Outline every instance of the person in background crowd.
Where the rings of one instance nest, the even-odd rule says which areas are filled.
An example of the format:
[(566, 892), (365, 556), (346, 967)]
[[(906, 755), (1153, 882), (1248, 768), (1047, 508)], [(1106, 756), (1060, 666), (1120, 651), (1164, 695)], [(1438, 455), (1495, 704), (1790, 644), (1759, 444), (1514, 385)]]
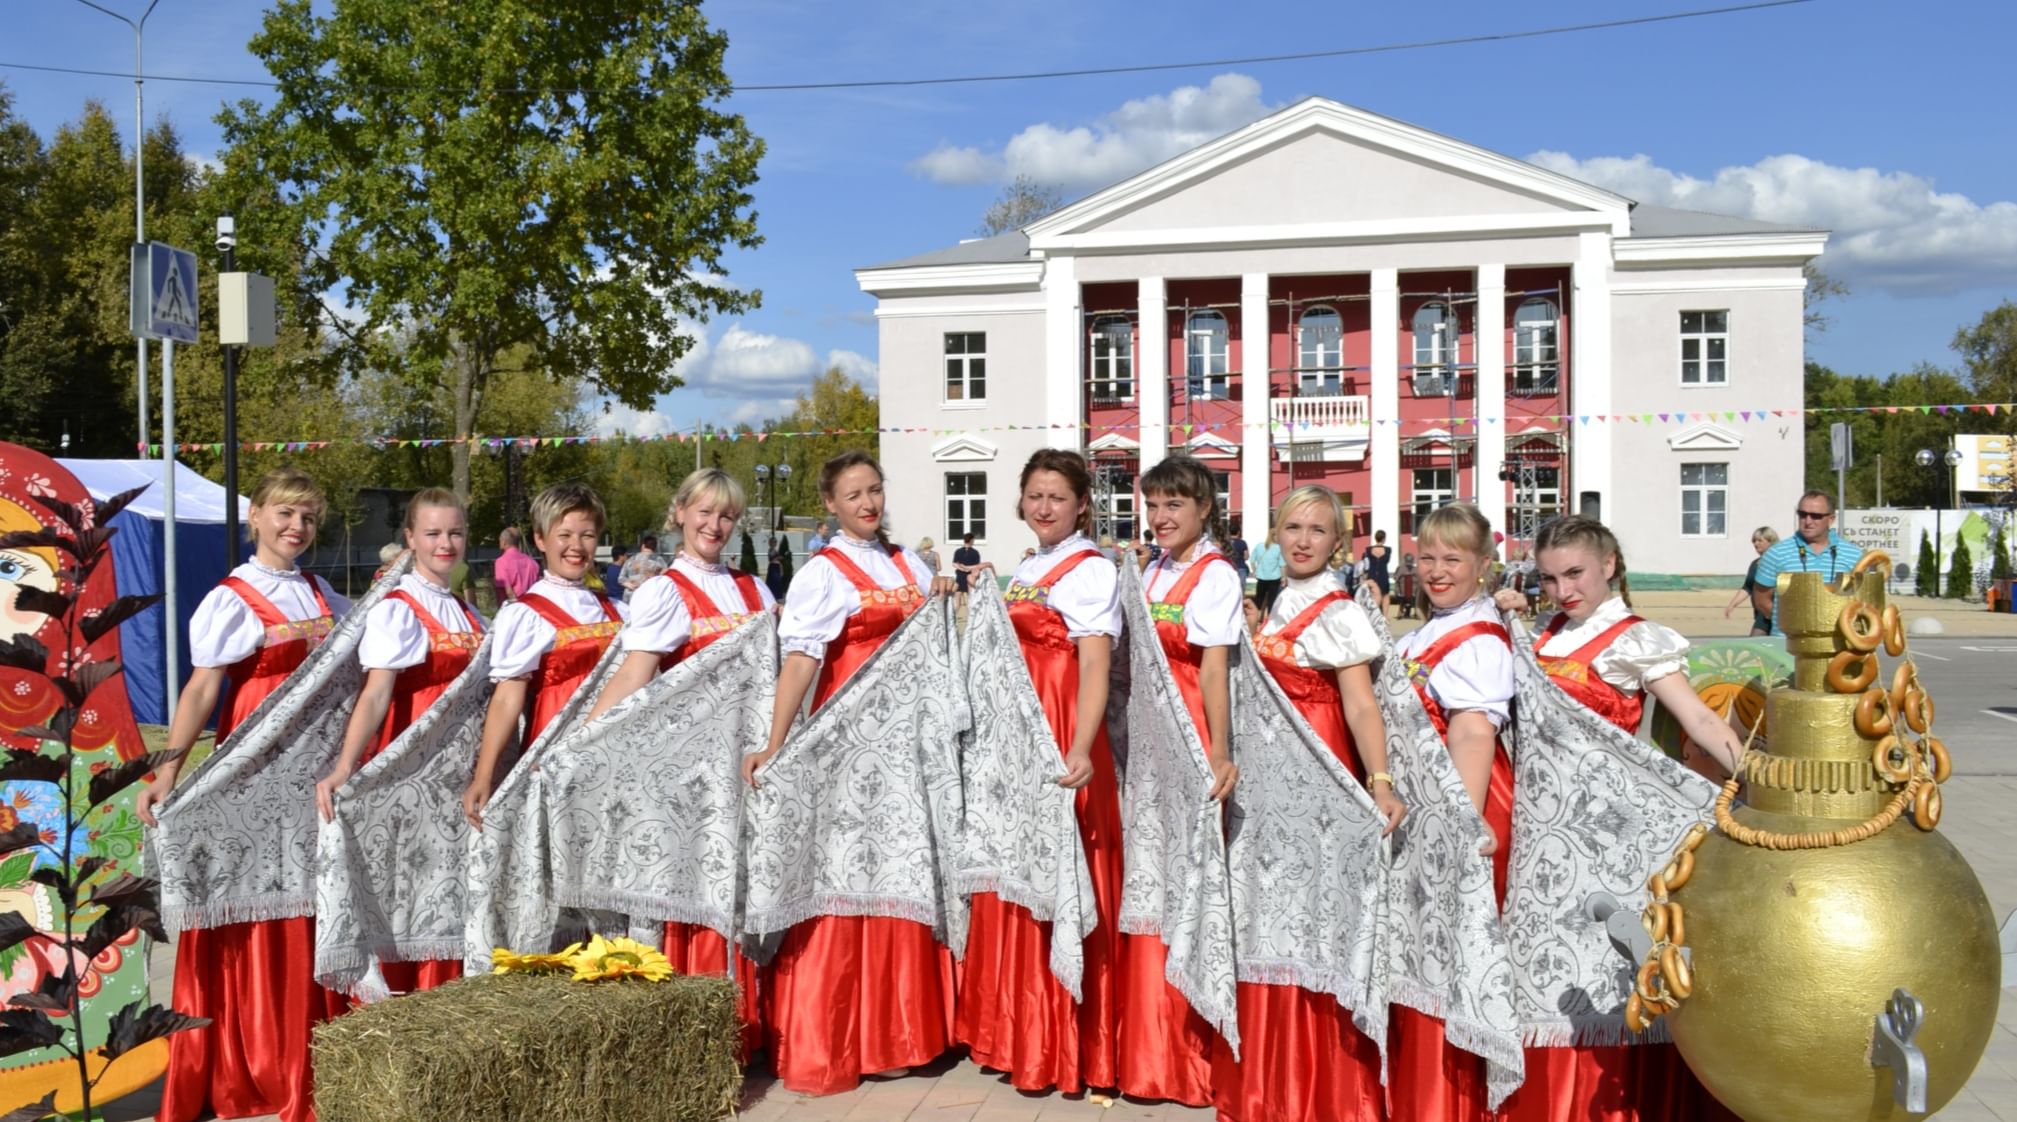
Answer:
[(1118, 564), (1119, 558), (1119, 549), (1115, 538), (1110, 535), (1104, 535), (1099, 540), (1099, 549), (1102, 555), (1110, 562)]
[(816, 526), (807, 542), (806, 554), (809, 559), (827, 547), (832, 537), (832, 531), (826, 521), (822, 520)]
[(1726, 620), (1740, 604), (1751, 603), (1752, 610), (1751, 636), (1770, 635), (1772, 623), (1770, 615), (1759, 612), (1756, 604), (1757, 574), (1764, 555), (1769, 548), (1780, 540), (1779, 534), (1771, 526), (1760, 526), (1752, 533), (1751, 542), (1757, 555), (1750, 563), (1743, 583), (1726, 606), (1723, 615)]
[(1380, 608), (1383, 615), (1386, 611), (1391, 595), (1391, 549), (1386, 545), (1387, 534), (1385, 530), (1375, 530), (1373, 544), (1365, 551), (1361, 579), (1372, 582), (1378, 589)]
[(974, 534), (968, 533), (963, 536), (961, 547), (954, 551), (953, 560), (958, 598), (956, 609), (964, 612), (971, 579), (982, 565), (981, 555), (974, 546)]
[(540, 579), (541, 567), (539, 562), (520, 550), (521, 534), (515, 527), (507, 527), (500, 532), (498, 540), (501, 552), (494, 565), (493, 574), (500, 601), (515, 601), (524, 595)]
[(1770, 634), (1778, 632), (1776, 613), (1776, 582), (1781, 572), (1813, 572), (1830, 582), (1851, 570), (1863, 554), (1863, 548), (1833, 532), (1835, 512), (1833, 498), (1825, 490), (1809, 490), (1802, 495), (1796, 507), (1797, 530), (1795, 534), (1770, 545), (1760, 557), (1754, 571), (1752, 598), (1756, 613), (1771, 622)]
[(1161, 555), (1161, 547), (1155, 542), (1152, 530), (1144, 530), (1143, 541), (1135, 550), (1137, 568), (1144, 569)]
[(1255, 598), (1257, 606), (1264, 617), (1269, 613), (1281, 588), (1284, 559), (1282, 550), (1276, 539), (1275, 531), (1272, 527), (1261, 545), (1252, 552), (1252, 571), (1255, 581)]
[(449, 582), (449, 588), (452, 594), (465, 601), (470, 600), (471, 572), (467, 554), (457, 562), (451, 571)]
[(1230, 536), (1225, 549), (1226, 556), (1232, 561), (1244, 587), (1250, 576), (1249, 565), (1249, 545), (1243, 538), (1240, 524), (1234, 522), (1230, 531)]
[(603, 581), (606, 592), (614, 599), (622, 600), (626, 598), (621, 582), (621, 572), (630, 553), (629, 547), (619, 544), (612, 547), (611, 560), (604, 568)]
[(935, 578), (941, 570), (941, 560), (934, 547), (934, 540), (928, 536), (920, 540), (916, 551)]
[(639, 550), (625, 563), (620, 572), (618, 586), (611, 589), (611, 595), (621, 598), (633, 592), (646, 581), (664, 572), (669, 564), (668, 560), (658, 552), (658, 539), (656, 535), (648, 534), (641, 537)]
[(765, 578), (765, 583), (774, 601), (783, 599), (788, 586), (790, 559), (790, 547), (788, 538), (782, 534), (773, 534)]
[(387, 543), (380, 548), (379, 555), (380, 561), (372, 576), (371, 580), (374, 585), (397, 561), (406, 548), (402, 542), (396, 540)]

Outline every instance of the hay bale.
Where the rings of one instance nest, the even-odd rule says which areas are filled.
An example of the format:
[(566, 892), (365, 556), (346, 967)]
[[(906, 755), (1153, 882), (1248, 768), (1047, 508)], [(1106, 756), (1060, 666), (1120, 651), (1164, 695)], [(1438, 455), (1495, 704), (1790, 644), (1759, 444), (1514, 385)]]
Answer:
[(315, 1108), (320, 1122), (646, 1122), (702, 1122), (722, 1117), (734, 1107), (740, 1083), (735, 985), (725, 978), (679, 977), (657, 983), (635, 980), (578, 983), (564, 976), (514, 975), (471, 977), (431, 990), (365, 1006), (317, 1027), (314, 1032)]

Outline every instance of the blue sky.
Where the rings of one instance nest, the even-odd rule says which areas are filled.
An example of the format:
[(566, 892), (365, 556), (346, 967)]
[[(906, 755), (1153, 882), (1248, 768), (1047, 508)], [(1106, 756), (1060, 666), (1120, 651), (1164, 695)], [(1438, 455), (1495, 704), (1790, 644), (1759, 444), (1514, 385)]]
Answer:
[[(770, 145), (755, 194), (764, 246), (727, 259), (732, 281), (764, 291), (760, 311), (702, 326), (706, 342), (680, 369), (689, 382), (646, 416), (620, 411), (601, 423), (640, 432), (769, 415), (831, 362), (872, 380), (876, 330), (850, 270), (970, 237), (1003, 176), (1021, 170), (1059, 181), (1071, 198), (1306, 95), (1324, 95), (1589, 179), (1639, 200), (1834, 228), (1822, 266), (1853, 289), (1830, 309), (1835, 325), (1810, 342), (1809, 356), (1845, 372), (1888, 374), (1924, 361), (1953, 366), (1952, 333), (2017, 290), (2017, 126), (2004, 76), (2017, 7), (1997, 0), (1931, 5), (1817, 0), (1802, 5), (1639, 27), (1339, 59), (968, 86), (737, 94), (731, 104)], [(730, 33), (729, 74), (742, 85), (1028, 71), (1229, 58), (1511, 31), (1711, 7), (1711, 0), (1567, 0), (1527, 6), (1452, 0), (1435, 5), (1145, 3), (1045, 0), (978, 5), (930, 0), (726, 0), (706, 9)], [(258, 79), (264, 71), (244, 48), (265, 8), (248, 0), (161, 0), (148, 26), (146, 67), (151, 73)], [(13, 5), (0, 60), (131, 71), (133, 38), (125, 26), (72, 0)], [(46, 135), (95, 96), (130, 130), (132, 82), (0, 68), (21, 113)], [(150, 82), (147, 115), (169, 115), (197, 154), (217, 149), (216, 107), (257, 89)], [(145, 0), (102, 0), (135, 15)]]

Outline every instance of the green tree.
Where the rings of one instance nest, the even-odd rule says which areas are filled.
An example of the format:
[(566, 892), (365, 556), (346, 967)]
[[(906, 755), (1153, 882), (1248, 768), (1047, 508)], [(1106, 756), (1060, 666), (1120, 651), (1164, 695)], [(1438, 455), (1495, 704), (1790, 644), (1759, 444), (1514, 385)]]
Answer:
[(1020, 229), (1059, 209), (1064, 200), (1057, 186), (1039, 183), (1026, 175), (1018, 175), (997, 197), (984, 213), (978, 232), (985, 238)]
[[(1967, 383), (1955, 373), (1927, 364), (1889, 378), (1842, 375), (1811, 361), (1806, 367), (1805, 400), (1810, 411), (1805, 420), (1807, 486), (1835, 493), (1836, 477), (1830, 466), (1830, 424), (1848, 422), (1854, 445), (1853, 465), (1846, 478), (1846, 506), (1855, 507), (1877, 506), (1880, 463), (1883, 505), (1903, 507), (1944, 506), (1942, 471), (1918, 467), (1914, 457), (1921, 448), (1943, 453), (1955, 433), (1994, 431), (2003, 418), (1970, 412), (1940, 412), (1933, 407), (1980, 400)], [(1820, 411), (1844, 408), (1864, 409), (1856, 413)]]
[(746, 527), (741, 530), (738, 568), (746, 574), (755, 575), (760, 573), (754, 541), (750, 532)]
[(788, 438), (778, 461), (793, 467), (789, 480), (778, 488), (778, 505), (791, 515), (818, 516), (826, 514), (816, 485), (819, 468), (827, 459), (850, 449), (878, 450), (879, 405), (876, 396), (836, 366), (818, 377), (805, 393), (799, 394), (792, 412), (772, 422), (774, 430), (796, 432), (818, 432), (822, 435)]
[(1820, 310), (1820, 305), (1827, 301), (1848, 295), (1850, 290), (1846, 284), (1828, 275), (1810, 261), (1803, 268), (1803, 276), (1806, 282), (1803, 292), (1803, 323), (1808, 332), (1817, 334), (1826, 331), (1832, 323), (1832, 318)]
[[(328, 317), (336, 357), (351, 369), (393, 370), (447, 396), (456, 435), (476, 433), (485, 400), (508, 355), (522, 352), (522, 366), (568, 387), (585, 385), (636, 408), (679, 384), (673, 365), (694, 343), (680, 323), (753, 308), (759, 295), (730, 286), (721, 275), (723, 250), (758, 245), (750, 193), (762, 147), (740, 117), (717, 107), (732, 88), (721, 66), (727, 37), (709, 27), (694, 0), (599, 0), (559, 6), (527, 0), (337, 0), (320, 14), (312, 0), (280, 0), (249, 45), (278, 83), (269, 106), (243, 101), (223, 111), (225, 178), (239, 191), (285, 193), (286, 241), (305, 258), (295, 298), (338, 292), (353, 315)], [(470, 448), (451, 445), (453, 486), (466, 495), (472, 486)]]
[(1915, 594), (1925, 597), (1934, 597), (1939, 595), (1939, 578), (1937, 553), (1929, 533), (1923, 531), (1915, 570)]
[[(1986, 312), (1976, 324), (1957, 331), (1951, 345), (1962, 357), (1967, 370), (1969, 383), (1980, 401), (2002, 403), (2017, 401), (2017, 302), (2006, 301)], [(2017, 420), (2006, 410), (1997, 418), (1998, 426), (1982, 431), (2017, 432)]]
[(1993, 582), (2011, 578), (2012, 572), (2005, 521), (1998, 521), (1993, 528), (1989, 543), (1990, 554), (1989, 577)]
[(1965, 599), (1973, 595), (1974, 589), (1972, 560), (1965, 540), (1957, 533), (1955, 546), (1950, 556), (1945, 592), (1946, 598)]

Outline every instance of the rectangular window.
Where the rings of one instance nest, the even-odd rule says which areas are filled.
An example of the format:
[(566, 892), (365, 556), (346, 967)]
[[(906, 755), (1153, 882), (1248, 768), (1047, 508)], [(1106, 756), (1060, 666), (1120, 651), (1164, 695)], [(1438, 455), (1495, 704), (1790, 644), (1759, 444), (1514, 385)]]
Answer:
[(1229, 397), (1229, 333), (1225, 318), (1217, 312), (1193, 313), (1187, 335), (1187, 389), (1192, 396), (1203, 399), (1223, 399)]
[(1697, 463), (1680, 465), (1681, 481), (1681, 534), (1686, 537), (1726, 537), (1726, 522), (1728, 483), (1728, 463)]
[(1425, 517), (1433, 510), (1454, 501), (1454, 470), (1449, 468), (1413, 469), (1412, 493), (1413, 513), (1417, 521)]
[(1096, 536), (1111, 536), (1121, 542), (1133, 542), (1138, 535), (1135, 500), (1136, 475), (1117, 465), (1096, 465), (1094, 479), (1095, 521)]
[(987, 395), (986, 372), (986, 335), (979, 332), (945, 333), (945, 369), (944, 402), (954, 404), (985, 401)]
[(1230, 521), (1236, 514), (1230, 501), (1231, 497), (1230, 471), (1212, 471), (1217, 507), (1223, 519)]
[(1696, 386), (1727, 385), (1728, 310), (1681, 312), (1681, 381), (1683, 385)]
[(958, 542), (968, 533), (972, 533), (978, 542), (987, 538), (987, 475), (983, 472), (949, 472), (944, 477), (946, 520), (945, 541)]
[(1132, 400), (1134, 393), (1132, 370), (1133, 348), (1133, 324), (1121, 316), (1100, 321), (1093, 329), (1090, 344), (1090, 365), (1089, 386), (1092, 400), (1097, 403)]
[(1543, 396), (1558, 393), (1559, 378), (1558, 323), (1553, 305), (1548, 300), (1528, 300), (1517, 310), (1514, 334), (1514, 362), (1511, 391), (1517, 396)]

